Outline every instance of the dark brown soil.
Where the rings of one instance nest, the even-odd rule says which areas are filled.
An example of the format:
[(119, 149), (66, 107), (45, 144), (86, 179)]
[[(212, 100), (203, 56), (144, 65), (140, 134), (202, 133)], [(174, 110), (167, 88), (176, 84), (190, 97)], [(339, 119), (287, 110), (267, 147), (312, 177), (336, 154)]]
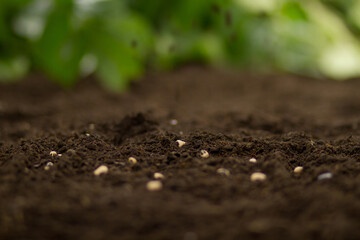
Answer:
[[(262, 76), (192, 67), (188, 67), (169, 74), (151, 74), (135, 84), (127, 94), (119, 95), (104, 91), (92, 80), (84, 80), (73, 91), (64, 91), (40, 77), (33, 77), (19, 83), (0, 87), (0, 239), (77, 239), (84, 240), (107, 239), (183, 239), (187, 240), (214, 239), (333, 239), (360, 239), (360, 80), (353, 80), (342, 83), (309, 79), (293, 76)], [(146, 183), (153, 179), (154, 171), (165, 174), (162, 191), (151, 192), (146, 189)], [(250, 182), (250, 174), (257, 171), (264, 172), (268, 178), (263, 182)], [(102, 164), (110, 167), (107, 175), (95, 176), (92, 171)], [(333, 178), (319, 181), (318, 174), (331, 171)], [(230, 170), (230, 176), (217, 174), (219, 167)], [(299, 165), (304, 167), (302, 174), (293, 174), (293, 168)], [(202, 149), (208, 150), (210, 157), (206, 159), (199, 157)], [(179, 148), (175, 142), (179, 139), (186, 141), (185, 147)], [(132, 166), (127, 160), (131, 155), (139, 162)], [(50, 151), (56, 151), (63, 156), (50, 157)], [(55, 163), (47, 172), (44, 167), (49, 162)], [(248, 161), (252, 156), (259, 160), (255, 164)], [(171, 119), (178, 119), (178, 125), (170, 125)]]

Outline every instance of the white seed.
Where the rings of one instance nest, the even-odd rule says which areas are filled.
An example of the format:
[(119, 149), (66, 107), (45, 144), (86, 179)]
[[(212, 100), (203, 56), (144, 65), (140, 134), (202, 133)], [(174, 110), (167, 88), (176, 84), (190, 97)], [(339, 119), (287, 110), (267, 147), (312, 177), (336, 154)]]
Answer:
[(63, 154), (58, 154), (58, 157), (61, 157), (62, 155)]
[(93, 173), (94, 173), (94, 175), (98, 176), (102, 174), (106, 174), (109, 170), (107, 166), (103, 165), (100, 166), (96, 169), (95, 169)]
[(230, 171), (227, 169), (223, 168), (219, 168), (218, 170), (217, 168), (217, 173), (220, 174), (228, 176), (230, 175)]
[(258, 160), (254, 158), (250, 158), (249, 161), (251, 163), (256, 163), (257, 161)]
[(185, 145), (187, 143), (184, 141), (180, 140), (176, 140), (176, 142), (177, 142), (179, 147), (181, 147)]
[(53, 163), (52, 162), (48, 162), (45, 166), (44, 168), (47, 172), (50, 168), (51, 167), (53, 166)]
[(205, 150), (201, 150), (200, 152), (200, 156), (203, 158), (208, 158), (209, 157), (209, 153)]
[(323, 180), (331, 179), (333, 175), (331, 174), (333, 173), (327, 172), (325, 173), (323, 173), (319, 175), (317, 179), (320, 181)]
[(55, 151), (51, 151), (50, 154), (51, 157), (55, 157), (57, 154), (57, 152)]
[(178, 120), (174, 119), (172, 119), (171, 121), (170, 119), (170, 124), (173, 125), (177, 125), (178, 124)]
[(88, 137), (91, 135), (88, 133), (84, 134)]
[(151, 180), (153, 181), (149, 181), (146, 186), (147, 190), (150, 191), (158, 191), (162, 189), (162, 182), (157, 180)]
[(165, 177), (162, 173), (156, 172), (154, 174), (154, 178), (157, 179), (164, 179)]
[(136, 164), (137, 162), (137, 160), (133, 157), (129, 157), (128, 161), (129, 161), (130, 164)]
[(252, 173), (250, 179), (250, 180), (254, 182), (255, 181), (262, 181), (266, 180), (266, 175), (264, 173), (258, 172), (254, 172), (256, 173)]
[(303, 167), (302, 166), (298, 166), (294, 168), (294, 173), (301, 173), (303, 171)]

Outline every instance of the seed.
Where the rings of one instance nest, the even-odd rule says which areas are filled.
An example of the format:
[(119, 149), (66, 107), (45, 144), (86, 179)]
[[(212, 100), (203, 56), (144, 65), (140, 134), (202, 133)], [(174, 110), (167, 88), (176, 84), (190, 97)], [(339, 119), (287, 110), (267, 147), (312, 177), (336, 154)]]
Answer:
[(317, 179), (320, 181), (323, 180), (331, 179), (333, 175), (331, 174), (333, 173), (327, 172), (325, 173), (323, 173), (319, 175)]
[(57, 152), (55, 151), (51, 151), (50, 154), (51, 157), (55, 157), (57, 154)]
[(53, 163), (52, 162), (48, 162), (45, 166), (44, 168), (47, 172), (50, 168), (51, 167), (53, 166)]
[(102, 174), (106, 174), (109, 170), (107, 166), (103, 165), (100, 166), (96, 169), (95, 169), (93, 173), (94, 173), (94, 175), (98, 176)]
[(162, 173), (156, 172), (154, 174), (154, 178), (157, 179), (164, 179), (165, 177)]
[(137, 163), (137, 160), (133, 157), (129, 157), (128, 161), (130, 162), (128, 163), (135, 164)]
[(250, 158), (249, 161), (251, 163), (256, 163), (257, 161), (258, 160), (254, 158)]
[(88, 133), (84, 134), (88, 137), (91, 135)]
[(171, 121), (170, 119), (170, 124), (173, 125), (177, 125), (178, 124), (178, 120), (174, 119), (172, 119)]
[(303, 167), (302, 166), (298, 166), (294, 168), (294, 173), (301, 173), (303, 169)]
[(258, 172), (254, 172), (256, 173), (252, 173), (250, 179), (250, 180), (254, 182), (255, 181), (262, 181), (266, 180), (266, 175), (264, 173)]
[(200, 152), (200, 156), (203, 158), (208, 158), (209, 157), (209, 153), (205, 150), (201, 150)]
[(146, 186), (147, 190), (150, 191), (158, 191), (162, 189), (162, 182), (157, 180), (151, 180), (153, 181), (149, 181)]
[(217, 168), (217, 173), (220, 174), (228, 176), (230, 175), (230, 171), (227, 169), (223, 168), (219, 168), (218, 170)]
[(187, 142), (180, 140), (175, 141), (177, 142), (179, 147), (181, 147), (185, 145), (186, 143)]
[(58, 154), (58, 157), (61, 157), (62, 155), (63, 154)]

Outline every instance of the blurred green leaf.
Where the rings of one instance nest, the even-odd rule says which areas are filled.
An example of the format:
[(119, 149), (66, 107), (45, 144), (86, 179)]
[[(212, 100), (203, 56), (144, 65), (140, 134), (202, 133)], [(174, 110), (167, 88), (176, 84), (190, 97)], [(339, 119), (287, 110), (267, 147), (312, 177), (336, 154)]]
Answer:
[(29, 64), (28, 60), (24, 57), (20, 56), (9, 59), (0, 59), (0, 82), (7, 82), (20, 79), (22, 77), (27, 73), (29, 66)]
[(90, 38), (89, 44), (91, 44), (93, 50), (99, 61), (98, 69), (97, 73), (105, 87), (117, 91), (122, 91), (126, 89), (131, 79), (140, 76), (143, 71), (143, 66), (141, 62), (136, 59), (133, 49), (127, 44), (110, 32), (106, 31), (100, 24), (96, 31), (92, 31), (89, 36)]
[(54, 9), (49, 16), (42, 37), (38, 40), (34, 46), (34, 51), (37, 63), (40, 68), (55, 80), (66, 87), (73, 85), (77, 80), (79, 72), (79, 63), (84, 53), (84, 45), (86, 42), (81, 35), (74, 32), (71, 21), (73, 5), (71, 0), (57, 0)]
[[(137, 57), (139, 61), (147, 57), (150, 52), (153, 51), (154, 46), (154, 42), (153, 33), (150, 26), (141, 17), (134, 15), (129, 15), (122, 18), (117, 18), (109, 20), (112, 21), (107, 24), (109, 31), (114, 33), (115, 36), (125, 44), (131, 47), (132, 54)], [(118, 31), (119, 28), (122, 31)]]
[(292, 20), (307, 20), (308, 18), (306, 13), (298, 2), (286, 2), (288, 3), (284, 3), (281, 10), (282, 14)]
[(257, 71), (271, 69), (282, 70), (312, 75), (324, 75), (340, 79), (360, 75), (357, 65), (360, 61), (360, 34), (359, 1), (355, 0), (344, 1), (338, 0), (305, 1), (283, 0), (172, 0), (122, 0), (0, 0), (0, 45), (1, 73), (3, 78), (15, 78), (23, 75), (28, 71), (41, 71), (65, 87), (72, 86), (79, 78), (95, 72), (103, 85), (114, 90), (125, 90), (130, 81), (138, 77), (148, 68), (170, 69), (182, 64), (193, 63), (228, 65), (238, 68), (254, 69)]

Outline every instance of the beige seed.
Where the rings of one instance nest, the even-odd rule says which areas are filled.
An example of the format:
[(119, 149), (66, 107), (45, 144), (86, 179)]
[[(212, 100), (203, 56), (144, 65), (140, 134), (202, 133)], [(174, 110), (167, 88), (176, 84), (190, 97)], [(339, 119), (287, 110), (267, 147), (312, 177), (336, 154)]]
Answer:
[(88, 133), (84, 134), (88, 137), (91, 135)]
[(250, 158), (249, 161), (251, 163), (256, 163), (257, 161), (258, 160), (254, 158)]
[(55, 151), (51, 151), (50, 154), (51, 157), (55, 157), (57, 154), (57, 152)]
[(58, 157), (61, 157), (62, 155), (63, 154), (58, 154)]
[(158, 191), (162, 189), (162, 182), (157, 180), (151, 180), (153, 181), (149, 181), (146, 186), (147, 190), (150, 191)]
[(219, 168), (218, 170), (217, 168), (217, 173), (223, 175), (229, 176), (230, 175), (230, 171), (227, 169), (223, 168)]
[(187, 142), (180, 140), (175, 141), (177, 142), (179, 147), (181, 147), (185, 145), (186, 143)]
[(130, 164), (136, 164), (137, 162), (137, 160), (133, 157), (129, 157), (128, 161), (129, 161)]
[(256, 173), (252, 173), (250, 179), (250, 180), (254, 182), (255, 181), (262, 181), (266, 180), (266, 175), (264, 173), (258, 172), (254, 172)]
[(178, 123), (179, 122), (175, 119), (171, 119), (173, 120), (170, 120), (170, 124), (173, 125), (177, 125)]
[(50, 168), (51, 166), (52, 168), (53, 164), (52, 162), (49, 162), (45, 165), (44, 170), (48, 171)]
[(294, 173), (301, 173), (303, 171), (303, 167), (302, 166), (298, 166), (294, 168)]
[(209, 153), (205, 150), (201, 150), (200, 152), (200, 156), (203, 158), (208, 158), (209, 157)]
[(157, 179), (164, 179), (165, 177), (162, 173), (156, 172), (154, 174), (154, 178)]
[(103, 165), (100, 166), (96, 169), (95, 169), (93, 173), (94, 173), (94, 175), (98, 176), (102, 174), (106, 174), (109, 170), (107, 166)]

